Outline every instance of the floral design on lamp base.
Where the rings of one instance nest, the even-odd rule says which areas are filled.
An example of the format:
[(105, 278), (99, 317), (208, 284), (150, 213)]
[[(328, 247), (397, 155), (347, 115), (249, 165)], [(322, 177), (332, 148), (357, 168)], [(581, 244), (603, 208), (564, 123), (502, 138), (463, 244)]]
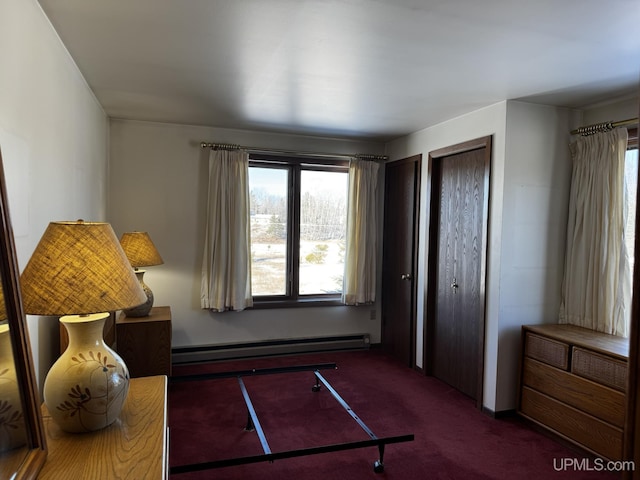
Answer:
[(2, 452), (26, 445), (26, 431), (22, 409), (20, 393), (19, 387), (17, 381), (10, 337), (9, 332), (9, 327), (6, 323), (0, 326), (0, 452)]
[(83, 316), (73, 315), (60, 317), (60, 321), (67, 329), (69, 340), (68, 347), (52, 367), (45, 380), (44, 389), (44, 400), (52, 419), (65, 431), (75, 433), (99, 430), (108, 426), (118, 418), (127, 395), (129, 386), (129, 372), (122, 358), (103, 341), (103, 329), (108, 312)]

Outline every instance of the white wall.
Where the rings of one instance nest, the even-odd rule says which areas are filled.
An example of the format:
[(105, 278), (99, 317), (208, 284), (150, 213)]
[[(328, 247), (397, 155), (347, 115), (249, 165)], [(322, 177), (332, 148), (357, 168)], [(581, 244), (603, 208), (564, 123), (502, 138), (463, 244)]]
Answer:
[(582, 121), (579, 126), (583, 126), (610, 121), (615, 122), (638, 117), (639, 111), (638, 106), (639, 100), (637, 95), (632, 95), (619, 98), (615, 98), (611, 100), (588, 106), (584, 108)]
[[(0, 121), (0, 142), (7, 179), (10, 207), (20, 269), (24, 267), (49, 222), (57, 220), (105, 220), (107, 167), (108, 125), (106, 116), (35, 0), (3, 0), (0, 4)], [(55, 320), (29, 317), (30, 334), (36, 369), (40, 384), (58, 352), (58, 326)]]
[(205, 218), (208, 166), (208, 151), (199, 148), (202, 141), (291, 150), (342, 153), (383, 153), (382, 144), (203, 127), (117, 120), (111, 120), (110, 175), (108, 216), (118, 236), (127, 231), (140, 230), (148, 231), (165, 261), (164, 265), (146, 268), (145, 281), (154, 292), (155, 305), (169, 305), (172, 309), (173, 347), (196, 346), (288, 338), (359, 333), (370, 333), (372, 342), (380, 342), (380, 316), (376, 311), (376, 320), (370, 320), (371, 307), (328, 307), (248, 310), (241, 312), (211, 313), (200, 308), (200, 284)]
[[(571, 165), (569, 149), (570, 131), (575, 125), (577, 114), (567, 109), (510, 101), (507, 105), (503, 200), (502, 233), (501, 251), (495, 253), (501, 255), (499, 284), (500, 294), (497, 369), (496, 375), (495, 412), (515, 408), (520, 349), (521, 324), (557, 323), (560, 303), (560, 292), (564, 268), (564, 254), (566, 246), (566, 225), (571, 172)], [(497, 226), (492, 220), (490, 228)]]
[(483, 407), (495, 411), (514, 408), (519, 348), (519, 325), (526, 323), (540, 323), (551, 320), (559, 304), (558, 295), (551, 292), (560, 282), (557, 260), (564, 250), (564, 234), (559, 226), (566, 211), (568, 152), (567, 146), (571, 115), (567, 110), (509, 101), (502, 102), (391, 142), (388, 146), (389, 159), (395, 160), (419, 153), (423, 154), (419, 262), (423, 269), (418, 275), (418, 288), (423, 294), (418, 306), (418, 343), (416, 363), (421, 367), (423, 354), (424, 302), (426, 293), (425, 274), (427, 270), (428, 204), (431, 173), (427, 160), (430, 151), (492, 134), (492, 145), (486, 290), (485, 363)]

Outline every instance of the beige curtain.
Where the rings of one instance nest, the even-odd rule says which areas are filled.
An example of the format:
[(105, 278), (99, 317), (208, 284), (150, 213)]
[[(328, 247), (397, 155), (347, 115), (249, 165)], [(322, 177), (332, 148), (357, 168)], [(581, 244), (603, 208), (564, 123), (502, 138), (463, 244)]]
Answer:
[(354, 305), (371, 303), (375, 302), (376, 276), (377, 238), (377, 213), (378, 203), (377, 194), (378, 162), (355, 159), (350, 162), (349, 177), (347, 228), (344, 282), (342, 300), (346, 305)]
[(624, 165), (628, 134), (626, 129), (621, 128), (612, 131), (583, 137), (571, 144), (573, 167), (569, 207), (565, 266), (560, 313), (560, 323), (566, 323), (620, 336), (627, 337), (630, 314), (631, 282), (629, 261), (624, 241), (624, 229), (626, 221), (626, 204), (624, 178)]
[(253, 305), (251, 290), (250, 261), (249, 191), (248, 172), (248, 154), (244, 151), (212, 150), (209, 157), (209, 181), (207, 219), (201, 283), (201, 308), (210, 309), (220, 312), (228, 310), (242, 310)]

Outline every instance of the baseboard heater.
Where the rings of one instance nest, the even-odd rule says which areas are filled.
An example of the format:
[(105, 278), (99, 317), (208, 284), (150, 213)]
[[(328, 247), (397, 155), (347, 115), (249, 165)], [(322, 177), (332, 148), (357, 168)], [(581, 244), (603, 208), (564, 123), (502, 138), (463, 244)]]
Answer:
[(306, 353), (316, 353), (332, 351), (355, 350), (364, 350), (370, 347), (370, 338), (369, 334), (352, 335), (271, 340), (256, 342), (185, 347), (177, 347), (172, 349), (172, 364), (175, 365), (237, 359)]

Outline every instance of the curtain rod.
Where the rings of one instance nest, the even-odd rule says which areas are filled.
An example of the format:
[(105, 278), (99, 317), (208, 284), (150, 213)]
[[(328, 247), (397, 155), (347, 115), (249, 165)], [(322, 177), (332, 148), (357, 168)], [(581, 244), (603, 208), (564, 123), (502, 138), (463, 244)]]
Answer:
[(606, 122), (580, 127), (570, 132), (573, 135), (579, 134), (585, 136), (601, 132), (606, 132), (618, 127), (622, 126), (637, 125), (639, 122), (638, 118), (632, 118), (624, 120), (615, 122)]
[(215, 143), (201, 142), (200, 147), (221, 150), (237, 150), (242, 149), (256, 153), (273, 153), (294, 155), (298, 156), (319, 157), (335, 157), (354, 158), (366, 160), (372, 160), (376, 161), (381, 160), (387, 160), (389, 156), (383, 155), (361, 154), (321, 153), (323, 152), (309, 152), (288, 150), (284, 150), (258, 147), (250, 147), (233, 144)]

